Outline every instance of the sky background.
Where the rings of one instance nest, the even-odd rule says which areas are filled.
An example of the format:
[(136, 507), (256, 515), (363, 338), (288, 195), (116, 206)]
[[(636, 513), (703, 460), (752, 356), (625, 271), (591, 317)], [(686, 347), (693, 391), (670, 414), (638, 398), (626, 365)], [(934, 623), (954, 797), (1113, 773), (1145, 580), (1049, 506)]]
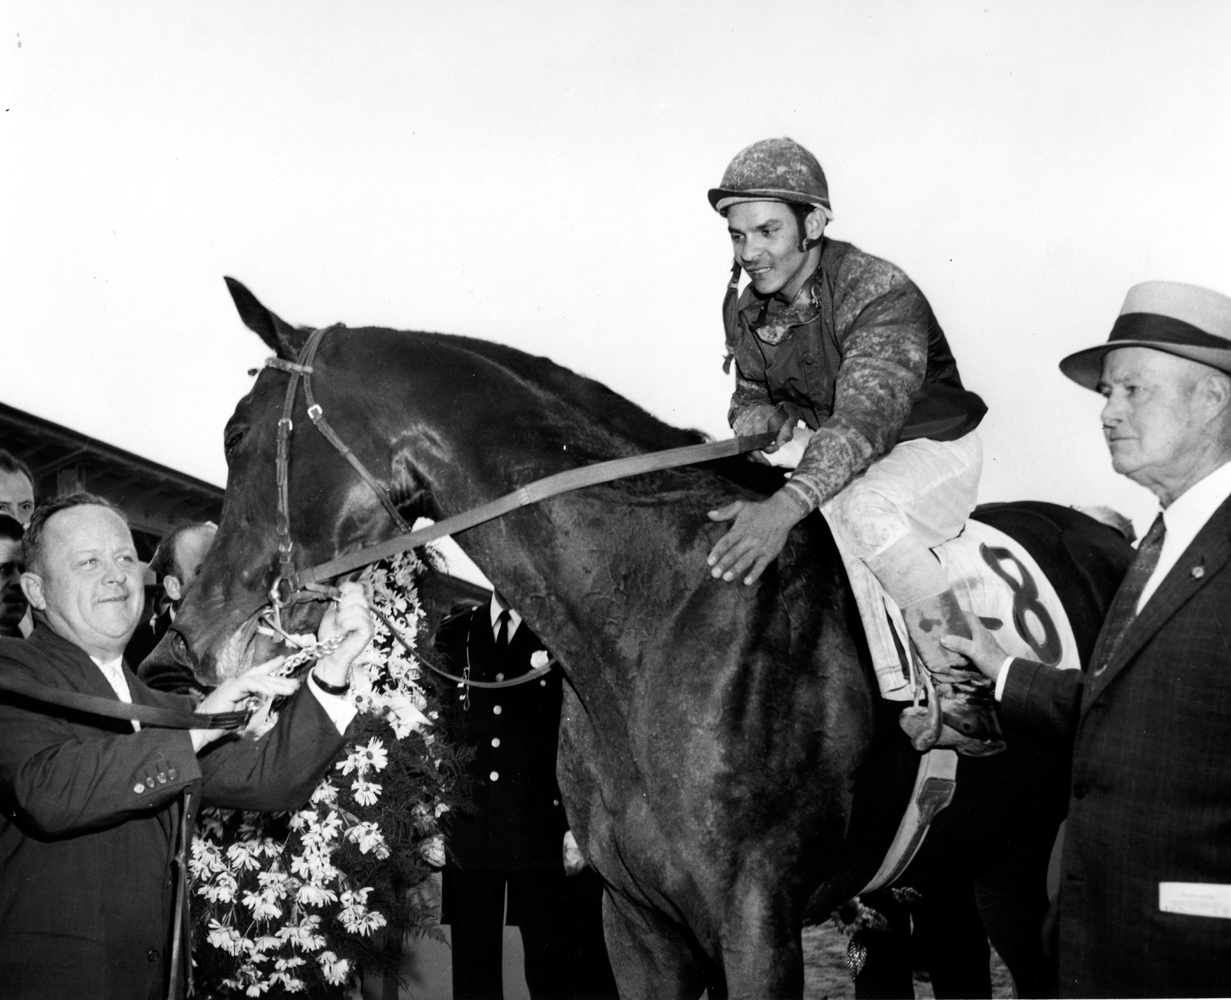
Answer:
[(221, 276), (233, 275), (290, 323), (372, 325), (462, 333), (512, 344), (599, 379), (667, 421), (728, 437), (720, 308), (731, 252), (724, 226), (705, 201), (733, 154), (756, 139), (787, 134), (813, 150), (826, 170), (836, 217), (828, 233), (902, 266), (930, 298), (969, 385), (988, 401), (982, 500), (1035, 499), (1116, 506), (1145, 528), (1156, 507), (1150, 494), (1112, 473), (1099, 427), (1100, 398), (1064, 380), (1055, 367), (1062, 355), (1105, 339), (1130, 284), (1147, 279), (1183, 280), (1231, 293), (1231, 4), (1217, 0), (1042, 2), (570, 2), (94, 2), (7, 0), (0, 8), (0, 170), (0, 314), (5, 362), (2, 401), (222, 486), (222, 428), (267, 350), (238, 320)]

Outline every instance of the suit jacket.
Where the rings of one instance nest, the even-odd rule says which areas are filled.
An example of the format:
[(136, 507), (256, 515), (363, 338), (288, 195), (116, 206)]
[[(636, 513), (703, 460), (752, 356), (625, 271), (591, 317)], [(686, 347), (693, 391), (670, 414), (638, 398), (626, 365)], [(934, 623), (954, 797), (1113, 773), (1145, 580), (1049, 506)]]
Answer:
[(1231, 886), (1231, 507), (1229, 500), (1216, 511), (1128, 628), (1114, 651), (1106, 633), (1100, 637), (1089, 674), (1054, 670), (1019, 659), (1010, 667), (1001, 704), (1006, 716), (1073, 741), (1072, 785), (1062, 862), (1059, 900), (1060, 988), (1063, 996), (1231, 996), (1231, 919), (1161, 911), (1160, 882), (1195, 882)]
[[(452, 856), (450, 865), (469, 870), (506, 871), (561, 868), (563, 834), (568, 828), (556, 779), (556, 760), (562, 689), (559, 669), (536, 681), (505, 689), (469, 689), (469, 708), (464, 708), (457, 688), (449, 685), (443, 695), (451, 701), (450, 726), (456, 739), (475, 750), (469, 766), (474, 811), (454, 814), (446, 839)], [(531, 670), (531, 654), (545, 647), (524, 622), (516, 629), (505, 656), (497, 659), (488, 603), (446, 619), (438, 631), (436, 643), (449, 671), (460, 676), (469, 662), (472, 680), (486, 681), (515, 678)]]
[[(185, 792), (191, 792), (193, 812), (199, 804), (281, 811), (302, 805), (345, 741), (315, 697), (302, 688), (284, 710), (277, 726), (259, 741), (231, 740), (195, 754), (187, 731), (146, 727), (134, 734), (131, 724), (37, 704), (11, 695), (0, 700), (0, 985), (0, 994), (16, 998), (145, 998), (165, 995), (174, 882), (171, 863)], [(0, 670), (56, 687), (115, 700), (115, 693), (87, 653), (41, 625), (26, 642), (0, 638)], [(150, 690), (125, 666), (133, 703), (191, 711), (191, 699)]]

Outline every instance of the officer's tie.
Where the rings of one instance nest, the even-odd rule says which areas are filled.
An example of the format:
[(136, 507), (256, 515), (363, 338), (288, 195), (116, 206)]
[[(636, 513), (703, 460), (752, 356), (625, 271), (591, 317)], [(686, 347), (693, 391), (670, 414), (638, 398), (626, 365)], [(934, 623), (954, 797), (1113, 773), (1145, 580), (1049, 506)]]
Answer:
[(1127, 629), (1136, 616), (1141, 596), (1157, 565), (1165, 537), (1164, 516), (1160, 513), (1139, 545), (1136, 556), (1118, 590), (1105, 624), (1108, 639), (1102, 660), (1095, 672), (1100, 674), (1107, 664)]
[(504, 609), (499, 612), (497, 627), (495, 635), (495, 650), (497, 655), (502, 655), (507, 652), (508, 646), (508, 630), (510, 615), (508, 609)]

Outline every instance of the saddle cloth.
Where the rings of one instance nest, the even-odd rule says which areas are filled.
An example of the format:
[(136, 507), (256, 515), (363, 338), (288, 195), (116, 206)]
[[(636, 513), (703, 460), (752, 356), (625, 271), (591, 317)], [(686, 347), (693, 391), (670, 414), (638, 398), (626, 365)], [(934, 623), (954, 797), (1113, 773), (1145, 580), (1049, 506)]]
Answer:
[[(960, 535), (933, 549), (962, 608), (977, 615), (1009, 655), (1027, 658), (1061, 669), (1080, 669), (1078, 651), (1068, 618), (1056, 592), (1029, 553), (1011, 537), (981, 522), (969, 520)], [(905, 652), (911, 648), (901, 612), (863, 561), (852, 554), (850, 544), (835, 521), (827, 517), (854, 592), (883, 698), (909, 702), (915, 694), (914, 658)]]

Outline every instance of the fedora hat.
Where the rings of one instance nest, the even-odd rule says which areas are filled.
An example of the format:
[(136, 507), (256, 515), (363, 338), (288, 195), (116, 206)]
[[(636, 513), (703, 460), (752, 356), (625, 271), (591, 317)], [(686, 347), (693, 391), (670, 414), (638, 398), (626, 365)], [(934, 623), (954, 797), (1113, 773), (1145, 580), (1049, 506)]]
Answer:
[(1104, 356), (1111, 351), (1126, 347), (1143, 347), (1161, 351), (1202, 363), (1231, 374), (1231, 298), (1203, 287), (1175, 282), (1149, 281), (1132, 286), (1106, 343), (1071, 354), (1059, 362), (1062, 373), (1085, 388), (1098, 389)]

